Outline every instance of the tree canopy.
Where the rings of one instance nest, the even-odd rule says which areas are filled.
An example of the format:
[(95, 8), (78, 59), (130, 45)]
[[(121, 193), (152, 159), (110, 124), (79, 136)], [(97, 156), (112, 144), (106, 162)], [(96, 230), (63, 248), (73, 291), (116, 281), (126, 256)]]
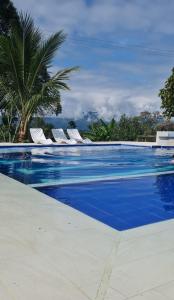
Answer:
[(1, 0), (0, 3), (0, 34), (8, 35), (11, 26), (17, 19), (18, 21), (18, 14), (16, 9), (13, 4), (10, 0)]
[(171, 76), (169, 77), (165, 83), (165, 84), (164, 88), (160, 90), (159, 95), (161, 99), (161, 107), (163, 111), (163, 115), (169, 119), (174, 116), (174, 69), (173, 67)]

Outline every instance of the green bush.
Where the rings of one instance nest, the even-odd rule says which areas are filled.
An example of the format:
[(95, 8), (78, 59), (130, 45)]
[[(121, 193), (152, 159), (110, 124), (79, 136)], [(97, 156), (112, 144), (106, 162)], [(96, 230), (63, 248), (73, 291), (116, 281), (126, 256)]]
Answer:
[(157, 131), (174, 131), (174, 123), (170, 122), (171, 121), (167, 121), (163, 123), (158, 125), (156, 128)]

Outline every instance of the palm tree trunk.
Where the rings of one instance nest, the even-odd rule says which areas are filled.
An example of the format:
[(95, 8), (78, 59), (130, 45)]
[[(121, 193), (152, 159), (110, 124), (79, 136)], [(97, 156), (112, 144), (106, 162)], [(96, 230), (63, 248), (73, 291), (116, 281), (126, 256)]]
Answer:
[(22, 118), (19, 126), (18, 138), (18, 142), (22, 143), (23, 142), (24, 142), (26, 134), (28, 122), (27, 118)]

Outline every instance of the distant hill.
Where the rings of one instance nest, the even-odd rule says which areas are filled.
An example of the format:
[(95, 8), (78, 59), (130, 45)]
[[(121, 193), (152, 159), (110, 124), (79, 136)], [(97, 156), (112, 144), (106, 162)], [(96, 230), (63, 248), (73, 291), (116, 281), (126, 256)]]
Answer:
[[(56, 128), (61, 128), (66, 129), (68, 128), (68, 124), (72, 119), (56, 117), (44, 117), (45, 122), (50, 123)], [(89, 122), (85, 119), (77, 119), (79, 120), (75, 120), (76, 126), (79, 128), (77, 129), (83, 130), (87, 130), (89, 125)]]
[[(44, 117), (45, 122), (53, 124), (55, 128), (60, 128), (67, 129), (68, 127), (68, 122), (72, 120), (72, 119), (56, 117)], [(81, 130), (88, 130), (88, 127), (90, 122), (89, 122), (85, 119), (77, 119), (79, 120), (75, 120), (76, 126)], [(2, 124), (2, 118), (0, 115), (0, 124)]]

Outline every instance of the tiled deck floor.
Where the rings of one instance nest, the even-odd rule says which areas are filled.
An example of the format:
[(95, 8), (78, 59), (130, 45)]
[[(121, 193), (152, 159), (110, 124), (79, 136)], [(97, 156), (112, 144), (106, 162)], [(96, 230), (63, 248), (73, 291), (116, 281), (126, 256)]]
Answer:
[(0, 176), (0, 300), (7, 300), (124, 300), (128, 299), (135, 300), (174, 300), (174, 220), (162, 222), (123, 232), (118, 232), (43, 194), (3, 175)]

